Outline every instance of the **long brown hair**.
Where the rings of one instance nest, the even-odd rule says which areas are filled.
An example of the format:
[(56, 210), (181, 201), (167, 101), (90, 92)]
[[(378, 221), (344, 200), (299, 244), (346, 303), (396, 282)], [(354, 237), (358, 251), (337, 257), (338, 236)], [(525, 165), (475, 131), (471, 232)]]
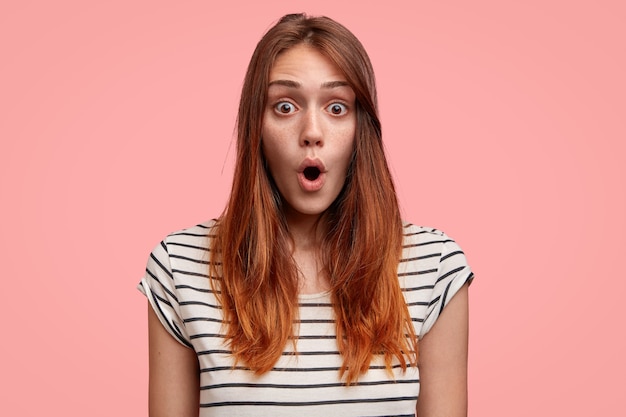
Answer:
[(384, 153), (373, 69), (367, 54), (358, 39), (342, 25), (326, 17), (310, 17), (299, 14), (285, 16), (265, 34), (255, 49), (245, 77), (238, 114), (237, 158), (230, 200), (225, 211), (218, 220), (211, 249), (212, 285), (223, 307), (227, 339), (235, 359), (258, 373), (267, 372), (273, 367), (290, 339), (295, 344), (294, 327), (298, 317), (298, 269), (291, 255), (289, 230), (284, 216), (282, 199), (266, 167), (261, 145), (261, 135), (270, 71), (275, 60), (281, 52), (303, 43), (315, 48), (340, 68), (356, 95), (357, 121), (354, 150), (344, 188), (323, 216), (325, 234), (320, 247), (323, 264), (331, 285), (331, 298), (335, 312), (338, 349), (344, 359), (339, 375), (349, 384), (355, 382), (359, 375), (367, 371), (374, 355), (382, 354), (389, 371), (395, 358), (403, 369), (417, 361), (417, 340), (398, 280), (397, 269), (402, 249), (402, 224), (395, 191)]

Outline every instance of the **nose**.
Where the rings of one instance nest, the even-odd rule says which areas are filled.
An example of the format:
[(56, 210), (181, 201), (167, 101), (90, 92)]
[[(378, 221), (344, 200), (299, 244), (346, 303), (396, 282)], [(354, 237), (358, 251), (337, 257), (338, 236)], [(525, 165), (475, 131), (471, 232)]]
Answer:
[(316, 110), (308, 110), (303, 117), (302, 123), (301, 138), (300, 142), (302, 146), (322, 146), (323, 144), (322, 124), (321, 116)]

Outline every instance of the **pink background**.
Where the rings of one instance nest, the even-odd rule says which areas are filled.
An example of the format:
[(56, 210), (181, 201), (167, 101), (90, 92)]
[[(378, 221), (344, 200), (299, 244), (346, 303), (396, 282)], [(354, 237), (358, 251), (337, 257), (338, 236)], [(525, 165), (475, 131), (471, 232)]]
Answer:
[(220, 214), (230, 186), (233, 155), (231, 144), (238, 96), (247, 62), (261, 34), (283, 13), (299, 11), (328, 15), (347, 25), (365, 44), (377, 72), (385, 138), (406, 219), (445, 230), (463, 246), (478, 277), (471, 289), (470, 416), (622, 415), (626, 343), (624, 333), (626, 279), (623, 266), (626, 230), (626, 9), (622, 1), (387, 1), (369, 4), (319, 0), (287, 2), (131, 1), (5, 1), (0, 7), (0, 160), (2, 299), (3, 335), (0, 347), (0, 385), (3, 415), (127, 416), (147, 414), (147, 340), (145, 299), (135, 289), (150, 250), (167, 233)]

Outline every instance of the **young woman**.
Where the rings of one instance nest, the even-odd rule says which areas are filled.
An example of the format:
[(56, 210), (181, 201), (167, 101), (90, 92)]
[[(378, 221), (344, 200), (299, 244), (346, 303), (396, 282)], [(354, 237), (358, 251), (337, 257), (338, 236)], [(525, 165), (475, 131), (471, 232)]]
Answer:
[(227, 208), (219, 218), (167, 236), (152, 252), (140, 288), (149, 299), (150, 390), (150, 416), (414, 416), (466, 416), (467, 384), (468, 285), (473, 276), (459, 247), (443, 233), (401, 221), (395, 191), (383, 150), (373, 70), (362, 44), (344, 27), (328, 18), (287, 15), (265, 34), (255, 49), (245, 78), (238, 115), (237, 159), (231, 196)]

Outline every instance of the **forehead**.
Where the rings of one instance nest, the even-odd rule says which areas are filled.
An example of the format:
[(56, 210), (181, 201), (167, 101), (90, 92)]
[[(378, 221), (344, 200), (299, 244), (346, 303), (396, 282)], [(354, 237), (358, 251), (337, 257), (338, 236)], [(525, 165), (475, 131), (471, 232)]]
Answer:
[(331, 79), (335, 81), (345, 81), (346, 77), (338, 66), (326, 56), (317, 49), (311, 46), (304, 44), (299, 44), (280, 53), (275, 60), (270, 70), (269, 78), (270, 82), (278, 78), (291, 77), (297, 78), (301, 77), (308, 78), (324, 78), (326, 82)]

